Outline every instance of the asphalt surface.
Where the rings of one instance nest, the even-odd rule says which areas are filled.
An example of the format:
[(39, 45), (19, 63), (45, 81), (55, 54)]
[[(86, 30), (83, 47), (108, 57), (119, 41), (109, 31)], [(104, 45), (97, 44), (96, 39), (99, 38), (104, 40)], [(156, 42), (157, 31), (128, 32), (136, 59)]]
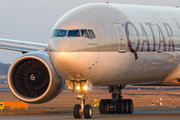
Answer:
[[(180, 109), (170, 109), (160, 110), (152, 109), (150, 110), (138, 110), (133, 112), (135, 113), (131, 114), (125, 114), (119, 115), (115, 114), (105, 115), (101, 115), (97, 112), (94, 113), (92, 119), (93, 120), (179, 120), (180, 118)], [(31, 115), (18, 115), (0, 116), (0, 120), (74, 120), (72, 113), (67, 113), (69, 114), (49, 114)], [(82, 116), (81, 120), (82, 120), (85, 118)]]
[(0, 88), (0, 92), (10, 92), (10, 89), (8, 88)]

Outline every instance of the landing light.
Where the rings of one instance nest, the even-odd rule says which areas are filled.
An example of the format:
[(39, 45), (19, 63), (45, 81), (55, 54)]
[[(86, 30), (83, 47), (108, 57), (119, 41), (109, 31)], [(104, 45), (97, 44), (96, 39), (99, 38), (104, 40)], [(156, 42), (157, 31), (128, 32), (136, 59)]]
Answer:
[(78, 91), (80, 88), (80, 86), (77, 86)]
[(83, 89), (86, 90), (89, 88), (86, 86), (84, 86)]

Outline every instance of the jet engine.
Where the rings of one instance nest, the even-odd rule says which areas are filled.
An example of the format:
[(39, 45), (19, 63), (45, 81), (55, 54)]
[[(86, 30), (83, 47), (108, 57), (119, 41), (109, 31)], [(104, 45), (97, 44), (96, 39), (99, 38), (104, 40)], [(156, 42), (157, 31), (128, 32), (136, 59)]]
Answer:
[(63, 90), (65, 83), (64, 79), (61, 76), (60, 77), (52, 66), (50, 61), (49, 56), (47, 53), (37, 52), (33, 52), (31, 53), (27, 53), (23, 55), (14, 62), (11, 66), (8, 73), (8, 81), (9, 87), (13, 94), (19, 99), (25, 102), (30, 103), (36, 104), (37, 103), (43, 103), (51, 100), (57, 96)]

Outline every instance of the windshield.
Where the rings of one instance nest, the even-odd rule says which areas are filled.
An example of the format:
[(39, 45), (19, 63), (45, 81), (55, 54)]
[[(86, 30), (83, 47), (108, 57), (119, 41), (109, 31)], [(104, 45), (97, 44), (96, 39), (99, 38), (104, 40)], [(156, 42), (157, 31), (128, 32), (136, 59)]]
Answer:
[(91, 39), (96, 38), (95, 34), (94, 34), (93, 30), (87, 29), (83, 29), (77, 30), (79, 29), (73, 30), (68, 30), (58, 29), (54, 29), (51, 34), (50, 38), (57, 37), (83, 37)]
[(88, 31), (86, 30), (81, 30), (81, 33), (83, 37), (89, 38)]
[(57, 37), (62, 37), (66, 36), (67, 30), (60, 30), (58, 34), (57, 33)]
[(51, 38), (55, 37), (57, 34), (59, 30), (60, 29), (54, 29), (51, 34)]
[(93, 31), (92, 30), (88, 30), (89, 32), (90, 37), (91, 39), (95, 38), (95, 35)]
[(68, 37), (79, 37), (80, 35), (80, 31), (78, 30), (69, 30)]

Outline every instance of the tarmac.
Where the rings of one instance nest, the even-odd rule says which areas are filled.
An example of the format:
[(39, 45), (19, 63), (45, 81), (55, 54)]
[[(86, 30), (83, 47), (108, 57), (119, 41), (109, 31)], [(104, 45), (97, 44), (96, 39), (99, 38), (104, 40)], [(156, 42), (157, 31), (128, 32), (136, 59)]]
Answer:
[[(99, 112), (94, 112), (92, 118), (90, 119), (95, 120), (179, 120), (180, 118), (180, 109), (162, 109), (160, 110), (156, 109), (153, 109), (149, 110), (137, 110), (132, 113), (134, 114), (110, 114), (104, 115), (97, 113)], [(68, 113), (64, 114), (48, 114), (30, 115), (14, 115), (4, 116), (0, 116), (0, 120), (74, 120), (73, 114), (71, 113)], [(84, 120), (84, 117), (82, 116), (81, 120)]]

